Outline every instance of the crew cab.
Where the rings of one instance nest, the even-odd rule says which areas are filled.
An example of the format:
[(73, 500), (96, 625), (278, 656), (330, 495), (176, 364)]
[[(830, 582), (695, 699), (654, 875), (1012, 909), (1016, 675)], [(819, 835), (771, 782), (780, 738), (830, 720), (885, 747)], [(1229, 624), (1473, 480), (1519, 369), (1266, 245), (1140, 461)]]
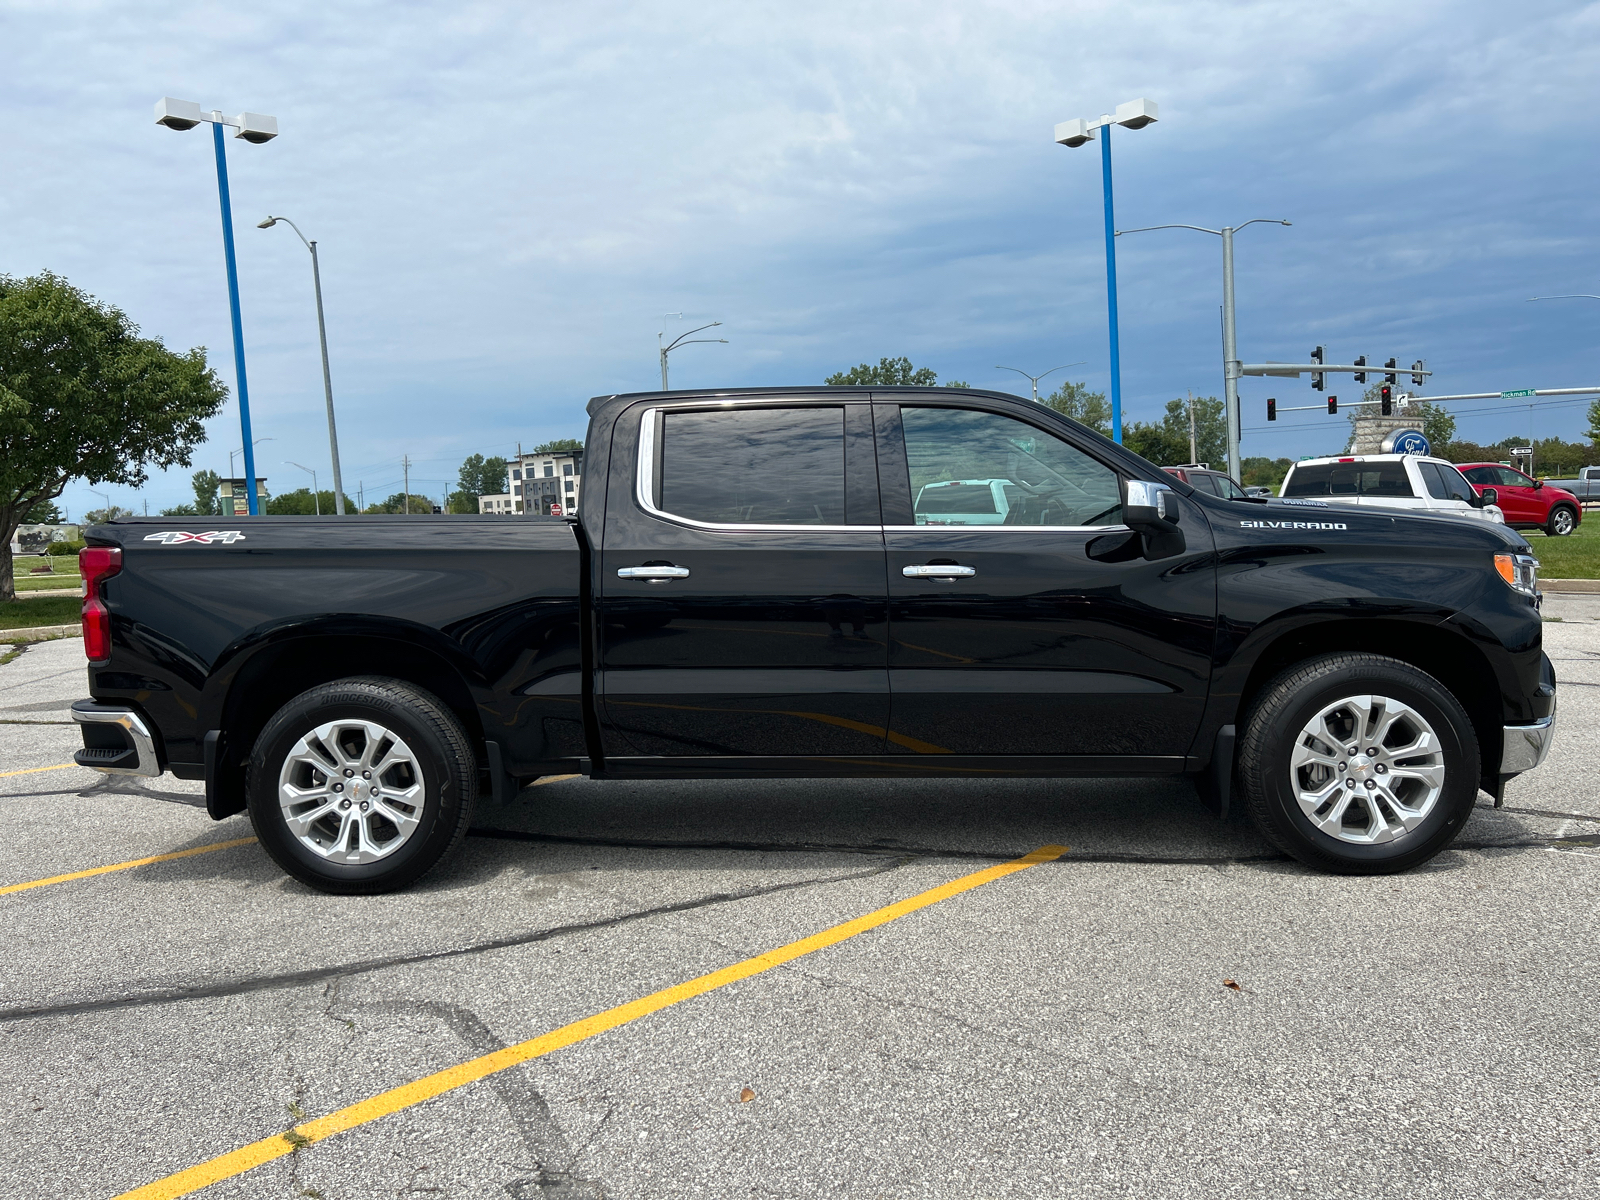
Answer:
[(1562, 489), (1572, 495), (1580, 504), (1600, 502), (1600, 466), (1587, 466), (1580, 468), (1578, 477), (1573, 479), (1559, 478), (1547, 479), (1543, 481), (1546, 486)]
[(1517, 529), (1538, 528), (1550, 536), (1567, 536), (1573, 533), (1581, 522), (1581, 504), (1573, 493), (1545, 481), (1535, 480), (1519, 470), (1497, 463), (1460, 464), (1459, 470), (1480, 494), (1487, 488), (1493, 488), (1507, 524)]
[(1452, 462), (1414, 454), (1377, 454), (1304, 459), (1292, 466), (1279, 492), (1283, 498), (1322, 498), (1335, 504), (1480, 518), (1498, 524), (1506, 523), (1494, 488), (1474, 489)]
[[(1507, 779), (1540, 763), (1555, 728), (1554, 673), (1542, 649), (1536, 566), (1521, 536), (1487, 522), (1441, 521), (1308, 499), (1229, 499), (1198, 489), (1045, 407), (996, 393), (953, 389), (828, 387), (611, 395), (590, 402), (584, 502), (576, 519), (415, 516), (130, 519), (92, 528), (82, 558), (89, 697), (72, 708), (86, 741), (77, 761), (107, 772), (203, 779), (212, 817), (248, 812), (264, 848), (290, 875), (326, 892), (377, 892), (414, 882), (464, 836), (476, 805), (506, 804), (538, 776), (579, 772), (599, 779), (848, 777), (964, 779), (980, 812), (987, 780), (1040, 776), (1187, 776), (1216, 813), (1241, 804), (1275, 846), (1317, 868), (1350, 874), (1400, 871), (1436, 855), (1462, 828), (1481, 788), (1497, 799)], [(927, 497), (968, 490), (1006, 504), (1000, 516), (964, 501), (929, 512)], [(761, 789), (751, 789), (750, 822), (761, 823)]]

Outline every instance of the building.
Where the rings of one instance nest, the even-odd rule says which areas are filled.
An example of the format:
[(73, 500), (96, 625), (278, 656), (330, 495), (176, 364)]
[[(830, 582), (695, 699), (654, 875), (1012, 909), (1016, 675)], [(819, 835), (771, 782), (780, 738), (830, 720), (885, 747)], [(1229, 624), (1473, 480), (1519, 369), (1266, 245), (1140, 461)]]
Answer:
[[(224, 515), (245, 516), (249, 513), (248, 480), (243, 478), (224, 478), (219, 481), (219, 500)], [(263, 508), (270, 495), (266, 486), (266, 478), (258, 476), (256, 480), (256, 487), (258, 506)]]
[(581, 496), (583, 450), (521, 454), (508, 464), (506, 492), (479, 497), (480, 513), (576, 516)]

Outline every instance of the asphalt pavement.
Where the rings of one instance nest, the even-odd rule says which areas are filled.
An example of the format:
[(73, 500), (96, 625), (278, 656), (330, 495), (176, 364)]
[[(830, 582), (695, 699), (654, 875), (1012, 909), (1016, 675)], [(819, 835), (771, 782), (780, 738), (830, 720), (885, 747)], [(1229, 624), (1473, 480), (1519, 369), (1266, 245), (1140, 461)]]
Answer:
[[(1453, 849), (1407, 876), (1348, 879), (1317, 875), (1276, 855), (1242, 822), (1218, 823), (1181, 782), (1139, 780), (656, 782), (541, 781), (503, 810), (484, 810), (462, 852), (406, 894), (329, 898), (288, 880), (264, 857), (243, 817), (212, 823), (194, 782), (107, 780), (67, 764), (79, 739), (66, 710), (87, 688), (78, 640), (36, 643), (0, 669), (0, 901), (9, 915), (0, 987), (0, 1088), (6, 1096), (0, 1190), (12, 1197), (112, 1197), (266, 1138), (276, 1147), (263, 1163), (200, 1191), (205, 1197), (765, 1197), (1595, 1196), (1600, 1190), (1598, 899), (1600, 895), (1600, 597), (1551, 597), (1545, 631), (1560, 681), (1560, 732), (1549, 762), (1511, 784), (1503, 810), (1481, 806)], [(599, 1033), (586, 1025), (551, 1052), (296, 1148), (277, 1136), (303, 1123), (667, 989), (659, 1007)], [(700, 994), (670, 988), (800, 941), (805, 954)], [(924, 894), (1050, 844), (1066, 853), (948, 896)], [(831, 943), (802, 940), (914, 896), (923, 906)], [(6, 887), (119, 867), (7, 893)]]

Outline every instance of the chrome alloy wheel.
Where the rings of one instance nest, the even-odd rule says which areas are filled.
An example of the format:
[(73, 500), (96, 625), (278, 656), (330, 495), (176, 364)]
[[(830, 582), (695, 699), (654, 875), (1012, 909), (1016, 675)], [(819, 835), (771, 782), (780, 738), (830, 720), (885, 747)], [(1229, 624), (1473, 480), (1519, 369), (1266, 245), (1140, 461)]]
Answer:
[(418, 758), (396, 734), (373, 722), (354, 719), (324, 723), (305, 733), (290, 750), (279, 773), (279, 802), (286, 827), (306, 848), (330, 861), (348, 864), (370, 863), (387, 857), (405, 844), (419, 826), (425, 790)]
[(1418, 711), (1393, 698), (1371, 695), (1345, 697), (1324, 707), (1299, 731), (1290, 760), (1291, 787), (1303, 813), (1320, 832), (1353, 844), (1375, 844), (1396, 841), (1423, 823), (1443, 792), (1445, 769), (1439, 737)]

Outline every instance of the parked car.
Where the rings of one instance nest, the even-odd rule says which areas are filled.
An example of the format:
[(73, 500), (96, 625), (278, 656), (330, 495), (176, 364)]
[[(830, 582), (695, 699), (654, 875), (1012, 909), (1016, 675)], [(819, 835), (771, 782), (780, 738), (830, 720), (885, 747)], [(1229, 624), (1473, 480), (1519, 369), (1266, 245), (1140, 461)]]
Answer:
[[(1542, 646), (1536, 564), (1522, 536), (1484, 521), (1428, 519), (1314, 499), (1223, 499), (1038, 404), (997, 393), (953, 389), (816, 387), (611, 395), (592, 400), (585, 444), (593, 497), (573, 519), (448, 516), (137, 518), (92, 528), (82, 558), (89, 695), (71, 709), (85, 739), (76, 761), (109, 773), (204, 780), (207, 811), (218, 820), (246, 810), (265, 851), (293, 877), (330, 893), (378, 892), (414, 883), (462, 839), (478, 804), (504, 804), (537, 777), (578, 772), (601, 780), (838, 777), (968, 780), (975, 820), (988, 802), (983, 782), (1033, 776), (1188, 776), (1217, 813), (1238, 801), (1277, 847), (1322, 870), (1360, 874), (1401, 871), (1437, 855), (1469, 820), (1480, 787), (1498, 800), (1508, 779), (1542, 761), (1554, 730), (1555, 674)], [(1008, 511), (919, 520), (913, 500), (949, 481), (1001, 481)], [(759, 827), (763, 788), (751, 785), (747, 815)]]
[(1260, 485), (1251, 485), (1244, 488), (1246, 495), (1250, 497), (1270, 498), (1276, 495), (1271, 487)]
[(1226, 473), (1195, 465), (1162, 468), (1163, 470), (1209, 494), (1215, 494), (1227, 499), (1244, 498), (1248, 493)]
[(1494, 463), (1459, 464), (1459, 470), (1480, 494), (1486, 488), (1493, 488), (1507, 524), (1518, 529), (1541, 528), (1550, 536), (1567, 536), (1574, 532), (1581, 521), (1581, 503), (1573, 493), (1546, 481), (1536, 481), (1517, 469)]
[(1600, 467), (1590, 467), (1580, 468), (1578, 479), (1548, 479), (1544, 481), (1545, 486), (1559, 488), (1569, 493), (1581, 504), (1600, 502)]
[(1493, 487), (1477, 491), (1451, 462), (1417, 455), (1382, 454), (1378, 455), (1325, 457), (1300, 461), (1292, 466), (1279, 492), (1283, 498), (1317, 498), (1344, 505), (1358, 505), (1363, 507), (1473, 517), (1499, 524), (1506, 523)]

